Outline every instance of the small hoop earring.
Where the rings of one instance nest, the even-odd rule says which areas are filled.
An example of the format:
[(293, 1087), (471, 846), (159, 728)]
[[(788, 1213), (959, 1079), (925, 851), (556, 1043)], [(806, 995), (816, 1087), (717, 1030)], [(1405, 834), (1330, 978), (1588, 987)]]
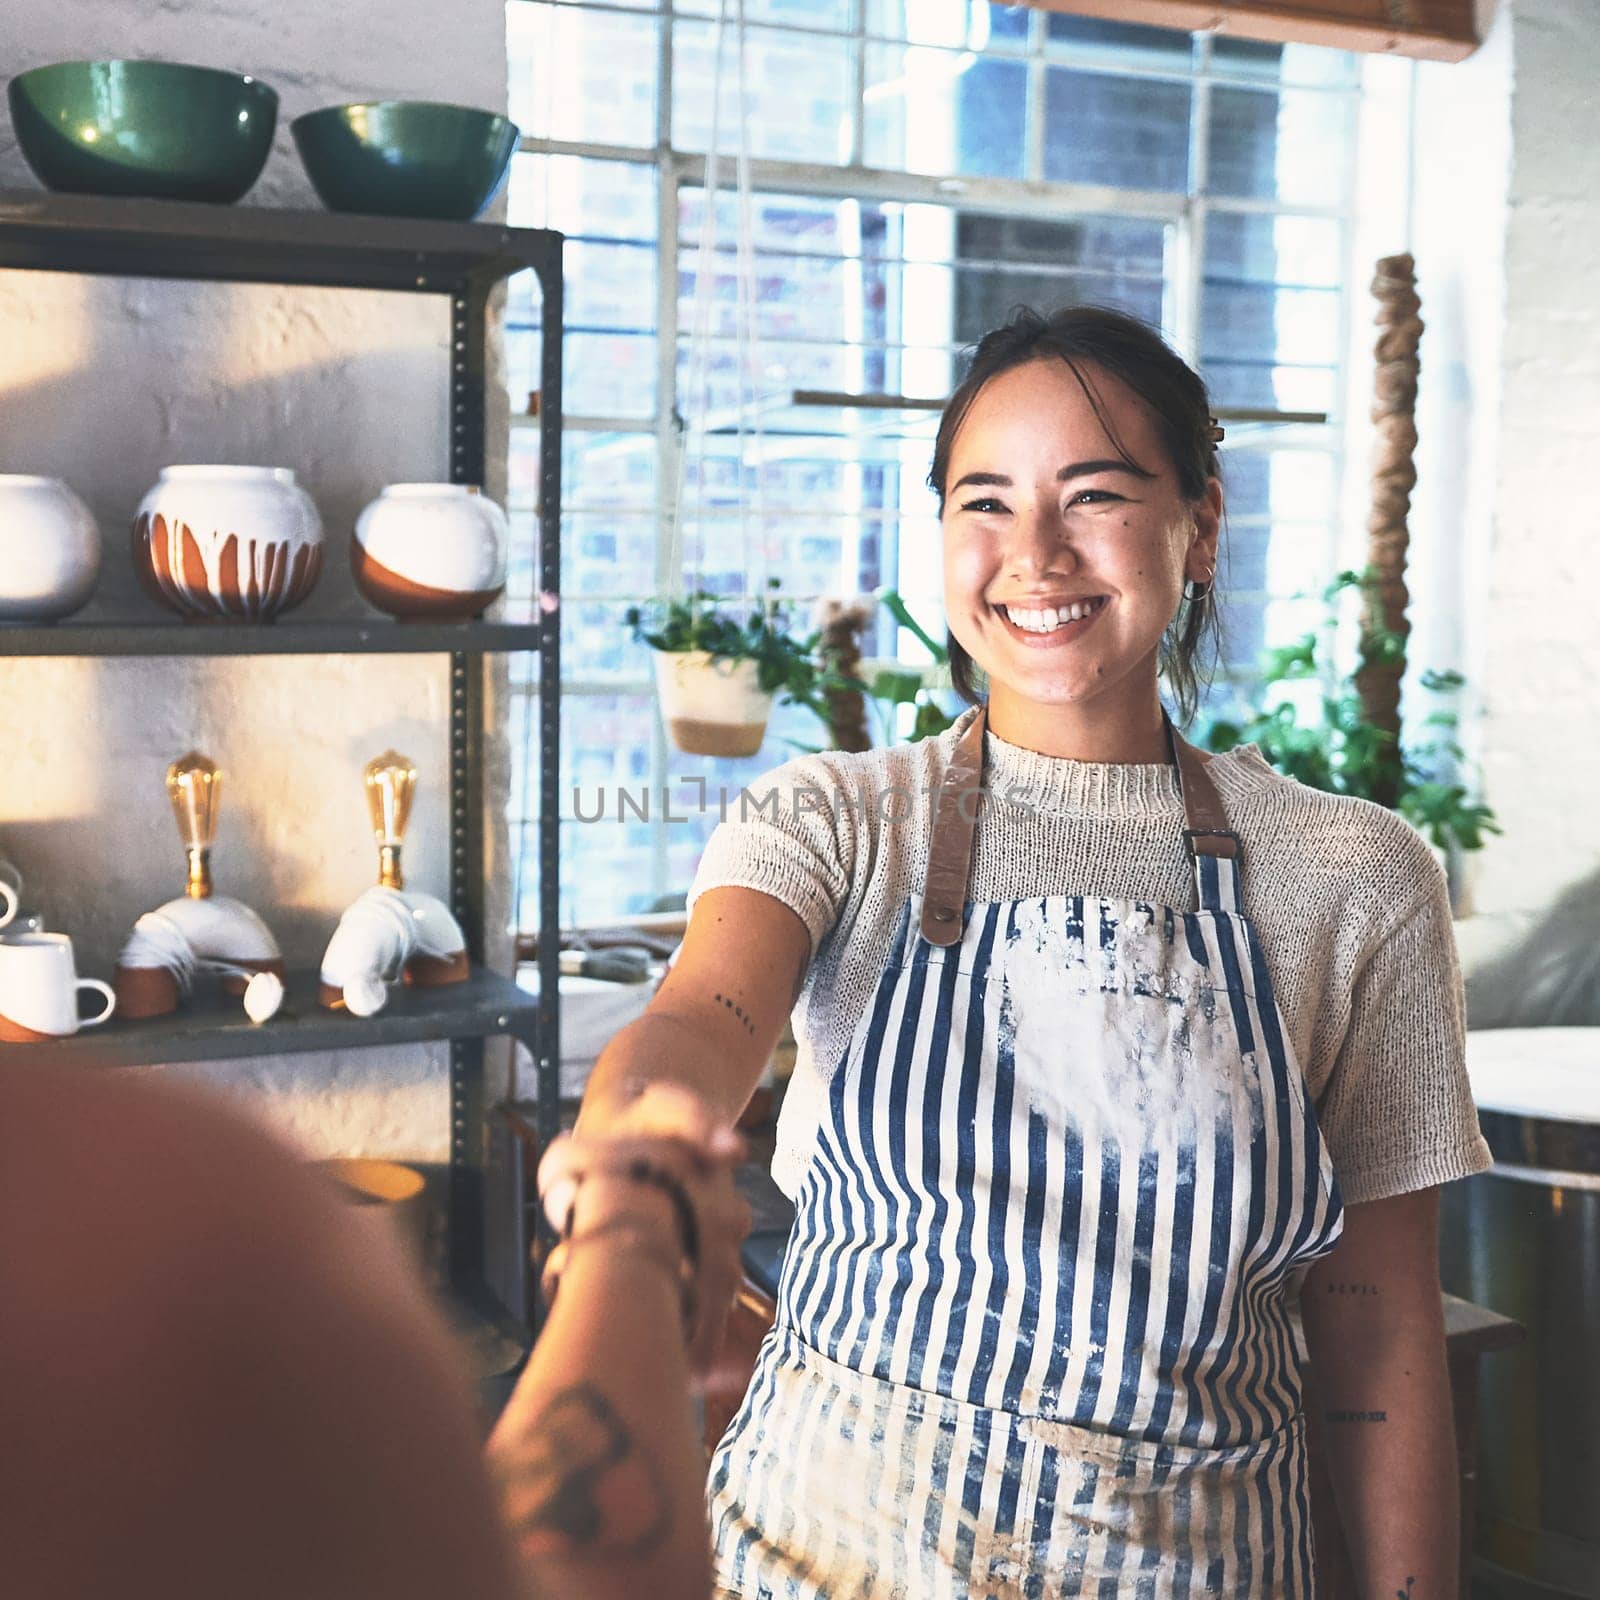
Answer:
[(1214, 577), (1215, 569), (1214, 567), (1204, 580), (1199, 581), (1205, 586), (1199, 589), (1192, 580), (1186, 580), (1183, 591), (1184, 600), (1194, 603), (1209, 597), (1214, 587)]

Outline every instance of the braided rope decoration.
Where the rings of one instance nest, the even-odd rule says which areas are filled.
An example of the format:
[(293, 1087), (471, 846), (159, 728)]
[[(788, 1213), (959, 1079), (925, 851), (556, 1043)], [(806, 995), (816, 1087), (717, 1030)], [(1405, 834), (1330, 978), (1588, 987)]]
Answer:
[[(817, 621), (822, 633), (820, 657), (843, 677), (859, 676), (861, 658), (860, 639), (870, 620), (871, 607), (865, 603), (825, 599), (818, 606)], [(865, 751), (872, 747), (864, 696), (857, 689), (830, 689), (825, 695), (829, 725), (837, 748), (844, 751)]]
[[(1418, 441), (1415, 413), (1420, 368), (1419, 347), (1423, 329), (1413, 256), (1408, 253), (1379, 259), (1371, 289), (1377, 302), (1374, 394), (1371, 417), (1376, 429), (1371, 506), (1368, 521), (1368, 565), (1371, 579), (1366, 592), (1366, 627), (1408, 636), (1408, 594), (1404, 579), (1409, 543), (1408, 514), (1416, 480), (1415, 453)], [(1364, 662), (1355, 678), (1365, 721), (1394, 735), (1397, 747), (1401, 731), (1400, 702), (1404, 660)], [(1397, 796), (1373, 795), (1383, 803), (1393, 804)]]

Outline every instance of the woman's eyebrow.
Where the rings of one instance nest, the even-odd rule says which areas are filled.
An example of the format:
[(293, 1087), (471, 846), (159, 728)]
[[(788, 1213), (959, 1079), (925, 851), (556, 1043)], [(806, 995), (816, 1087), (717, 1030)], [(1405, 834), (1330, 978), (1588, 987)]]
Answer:
[[(1116, 458), (1100, 458), (1076, 463), (1060, 468), (1056, 480), (1064, 482), (1077, 477), (1107, 472), (1117, 472), (1145, 480), (1152, 480), (1156, 475), (1131, 462)], [(1012, 487), (1013, 480), (1006, 475), (984, 471), (974, 471), (964, 475), (952, 486), (951, 493), (968, 486)]]
[(1119, 472), (1145, 480), (1153, 479), (1156, 475), (1125, 459), (1094, 459), (1063, 467), (1057, 474), (1058, 481), (1066, 481), (1076, 477), (1106, 472)]

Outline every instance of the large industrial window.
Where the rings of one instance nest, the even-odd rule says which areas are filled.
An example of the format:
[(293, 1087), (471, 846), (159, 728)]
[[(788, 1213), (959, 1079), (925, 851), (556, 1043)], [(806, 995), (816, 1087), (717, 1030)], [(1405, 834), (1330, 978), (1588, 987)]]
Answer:
[[(818, 404), (817, 394), (941, 397), (953, 384), (960, 350), (1017, 303), (1110, 302), (1154, 320), (1204, 371), (1220, 406), (1328, 414), (1327, 424), (1230, 426), (1224, 468), (1230, 509), (1225, 570), (1227, 658), (1211, 707), (1226, 710), (1264, 645), (1303, 632), (1309, 611), (1294, 595), (1317, 586), (1336, 565), (1360, 77), (1355, 57), (1310, 47), (1269, 46), (958, 0), (744, 0), (746, 209), (736, 197), (738, 29), (723, 20), (714, 248), (696, 336), (720, 0), (587, 4), (510, 0), (511, 113), (529, 135), (513, 169), (510, 220), (568, 234), (564, 423), (562, 921), (641, 911), (686, 887), (717, 808), (698, 809), (681, 777), (705, 777), (714, 801), (825, 734), (813, 717), (778, 714), (760, 755), (742, 763), (680, 756), (661, 735), (648, 656), (625, 635), (625, 607), (668, 586), (675, 566), (701, 587), (735, 595), (772, 575), (804, 616), (814, 598), (895, 587), (930, 625), (939, 621), (939, 534), (925, 480), (933, 423), (928, 413)], [(536, 421), (520, 419), (512, 434), (512, 512), (523, 553), (512, 600), (531, 604)], [(507, 313), (514, 410), (536, 383), (537, 305), (514, 298)], [(704, 361), (712, 408), (705, 435), (683, 432), (692, 361)], [(916, 661), (919, 648), (884, 618), (868, 654)], [(649, 816), (616, 813), (620, 788), (650, 799)], [(522, 878), (521, 925), (535, 921), (531, 867)], [(754, 339), (739, 340), (741, 292), (754, 304)], [(607, 825), (579, 820), (604, 800)]]

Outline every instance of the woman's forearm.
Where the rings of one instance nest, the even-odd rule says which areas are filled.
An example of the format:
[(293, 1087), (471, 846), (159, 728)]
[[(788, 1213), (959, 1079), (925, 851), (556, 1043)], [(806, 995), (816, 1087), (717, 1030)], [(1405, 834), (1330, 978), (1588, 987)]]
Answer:
[(1350, 1359), (1318, 1374), (1318, 1404), (1329, 1469), (1360, 1594), (1380, 1600), (1454, 1600), (1459, 1593), (1459, 1479), (1443, 1333), (1419, 1329), (1377, 1350), (1348, 1349)]
[(1314, 1265), (1301, 1294), (1301, 1310), (1312, 1367), (1310, 1396), (1358, 1589), (1364, 1600), (1455, 1600), (1459, 1592), (1459, 1481), (1437, 1265), (1437, 1192), (1430, 1190), (1349, 1208), (1344, 1238), (1331, 1254)]
[(607, 1044), (590, 1076), (580, 1115), (579, 1130), (591, 1134), (608, 1132), (652, 1085), (689, 1089), (719, 1119), (732, 1126), (747, 1104), (797, 995), (810, 953), (810, 936), (804, 922), (789, 907), (758, 891), (732, 887), (708, 890), (697, 905), (676, 960), (644, 1015), (619, 1033)]
[(541, 1595), (588, 1600), (649, 1594), (652, 1600), (704, 1600), (709, 1590), (708, 1545), (703, 1496), (704, 1460), (692, 1423), (681, 1304), (674, 1280), (650, 1254), (606, 1241), (574, 1253), (539, 1341), (488, 1446), (512, 1535)]
[(612, 1037), (598, 1058), (585, 1088), (577, 1130), (587, 1134), (605, 1133), (650, 1086), (663, 1085), (689, 1090), (720, 1118), (731, 1125), (743, 1110), (765, 1061), (753, 1061), (755, 1047), (727, 1037), (727, 1030), (664, 1008), (657, 1005)]

